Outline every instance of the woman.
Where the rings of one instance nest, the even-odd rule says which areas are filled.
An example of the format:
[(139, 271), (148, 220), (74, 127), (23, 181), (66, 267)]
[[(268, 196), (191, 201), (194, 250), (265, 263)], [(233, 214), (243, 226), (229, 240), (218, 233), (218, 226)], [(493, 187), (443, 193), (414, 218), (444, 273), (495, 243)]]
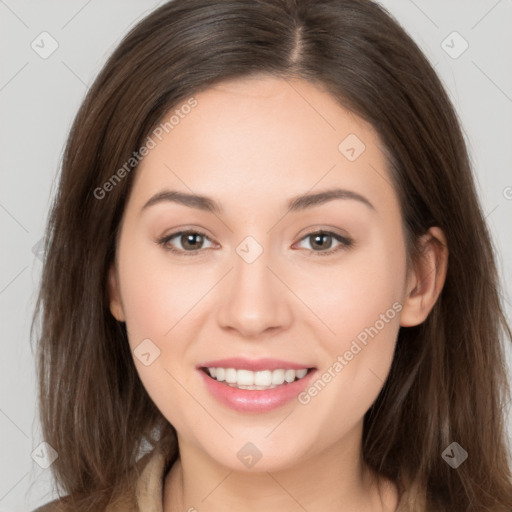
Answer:
[(369, 1), (228, 1), (180, 0), (164, 4), (137, 25), (120, 44), (92, 86), (76, 118), (66, 147), (60, 185), (50, 220), (39, 308), (43, 322), (38, 344), (41, 423), (45, 440), (60, 454), (51, 467), (64, 498), (38, 510), (268, 510), (511, 511), (512, 488), (502, 407), (509, 400), (502, 338), (512, 338), (499, 301), (499, 286), (489, 234), (479, 205), (462, 134), (453, 108), (433, 69), (412, 40), (381, 6)]

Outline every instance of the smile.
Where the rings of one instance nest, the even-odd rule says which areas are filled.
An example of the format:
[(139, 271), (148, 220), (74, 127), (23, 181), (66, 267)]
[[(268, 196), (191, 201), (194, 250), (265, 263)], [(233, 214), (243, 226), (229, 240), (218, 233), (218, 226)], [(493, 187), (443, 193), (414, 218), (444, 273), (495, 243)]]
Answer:
[(242, 358), (230, 358), (200, 363), (196, 369), (204, 384), (206, 392), (217, 402), (231, 409), (245, 413), (264, 413), (291, 403), (297, 403), (297, 396), (305, 390), (318, 372), (316, 368), (303, 363), (297, 363), (283, 360), (266, 358), (257, 360)]

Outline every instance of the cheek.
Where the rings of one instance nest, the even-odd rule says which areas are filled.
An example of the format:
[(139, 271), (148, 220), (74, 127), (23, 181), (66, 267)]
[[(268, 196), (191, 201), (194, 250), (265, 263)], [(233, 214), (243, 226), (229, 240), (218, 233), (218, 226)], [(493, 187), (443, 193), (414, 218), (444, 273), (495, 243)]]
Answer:
[(331, 275), (329, 300), (324, 301), (327, 321), (336, 335), (322, 336), (324, 351), (329, 354), (320, 370), (319, 378), (303, 397), (303, 404), (316, 399), (316, 414), (333, 414), (337, 423), (349, 429), (351, 424), (364, 415), (378, 395), (385, 381), (392, 363), (397, 335), (399, 330), (403, 283), (405, 276), (405, 250), (400, 238), (388, 243), (389, 238), (382, 237), (367, 250), (356, 253)]
[[(180, 400), (190, 399), (182, 390), (178, 382), (186, 386), (191, 373), (182, 372), (182, 367), (189, 367), (196, 362), (190, 360), (190, 342), (197, 333), (198, 327), (197, 315), (201, 313), (201, 301), (216, 279), (210, 272), (195, 272), (190, 264), (185, 265), (176, 260), (172, 260), (168, 254), (154, 243), (133, 230), (121, 237), (119, 248), (119, 272), (122, 298), (130, 347), (138, 373), (147, 391), (157, 406), (167, 408), (171, 411), (180, 404)], [(148, 354), (152, 362), (147, 366), (141, 354)]]
[[(301, 292), (303, 297), (309, 297), (311, 307), (330, 329), (332, 335), (321, 336), (328, 345), (328, 352), (332, 354), (349, 349), (351, 341), (361, 333), (363, 339), (365, 330), (377, 323), (377, 327), (384, 332), (388, 331), (387, 327), (391, 325), (394, 332), (399, 322), (397, 311), (401, 300), (405, 276), (405, 251), (399, 238), (393, 243), (387, 242), (386, 237), (377, 238), (367, 247), (347, 253), (336, 263), (310, 272), (310, 276)], [(382, 324), (381, 315), (386, 315), (384, 327)]]
[(205, 293), (205, 285), (201, 286), (202, 281), (191, 279), (190, 271), (179, 265), (170, 263), (170, 259), (165, 252), (153, 242), (134, 233), (121, 240), (120, 247), (119, 270), (121, 285), (124, 311), (131, 344), (136, 343), (139, 338), (153, 338), (163, 340), (169, 338), (168, 334), (181, 319), (190, 311), (197, 299)]
[(164, 251), (155, 247), (153, 242), (138, 238), (134, 231), (120, 240), (119, 272), (123, 304), (130, 347), (136, 368), (142, 383), (151, 399), (164, 415), (177, 429), (186, 429), (187, 425), (182, 423), (185, 417), (175, 412), (186, 410), (189, 396), (183, 389), (189, 387), (188, 380), (191, 376), (180, 374), (179, 369), (185, 358), (187, 345), (186, 327), (194, 310), (187, 314), (200, 295), (190, 284), (186, 274), (179, 265), (171, 266), (166, 259)]

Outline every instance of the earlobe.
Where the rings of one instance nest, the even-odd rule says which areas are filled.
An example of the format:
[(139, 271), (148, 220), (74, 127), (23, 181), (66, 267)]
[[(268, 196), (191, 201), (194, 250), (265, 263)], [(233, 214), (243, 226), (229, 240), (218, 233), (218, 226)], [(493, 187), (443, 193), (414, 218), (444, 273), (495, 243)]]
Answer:
[(124, 311), (122, 305), (121, 298), (120, 296), (115, 264), (113, 263), (109, 269), (108, 280), (108, 287), (110, 304), (110, 310), (115, 319), (122, 322), (126, 321), (125, 320)]
[(446, 276), (448, 260), (448, 250), (446, 238), (442, 230), (437, 227), (433, 227), (419, 240), (421, 256), (409, 271), (403, 304), (400, 325), (404, 327), (416, 326), (425, 321), (436, 302), (442, 290)]

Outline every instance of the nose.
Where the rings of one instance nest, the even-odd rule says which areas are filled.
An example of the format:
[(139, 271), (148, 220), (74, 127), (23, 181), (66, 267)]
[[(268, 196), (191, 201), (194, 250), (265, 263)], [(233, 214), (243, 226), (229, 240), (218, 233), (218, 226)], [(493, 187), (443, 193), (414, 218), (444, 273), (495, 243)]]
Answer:
[(292, 294), (283, 283), (283, 279), (278, 269), (282, 267), (275, 259), (271, 262), (270, 251), (265, 250), (253, 261), (242, 252), (233, 254), (233, 263), (234, 267), (225, 281), (222, 291), (221, 305), (218, 311), (218, 322), (223, 329), (236, 331), (241, 337), (254, 339), (259, 338), (266, 333), (273, 333), (286, 328), (291, 324), (292, 316), (290, 302)]

